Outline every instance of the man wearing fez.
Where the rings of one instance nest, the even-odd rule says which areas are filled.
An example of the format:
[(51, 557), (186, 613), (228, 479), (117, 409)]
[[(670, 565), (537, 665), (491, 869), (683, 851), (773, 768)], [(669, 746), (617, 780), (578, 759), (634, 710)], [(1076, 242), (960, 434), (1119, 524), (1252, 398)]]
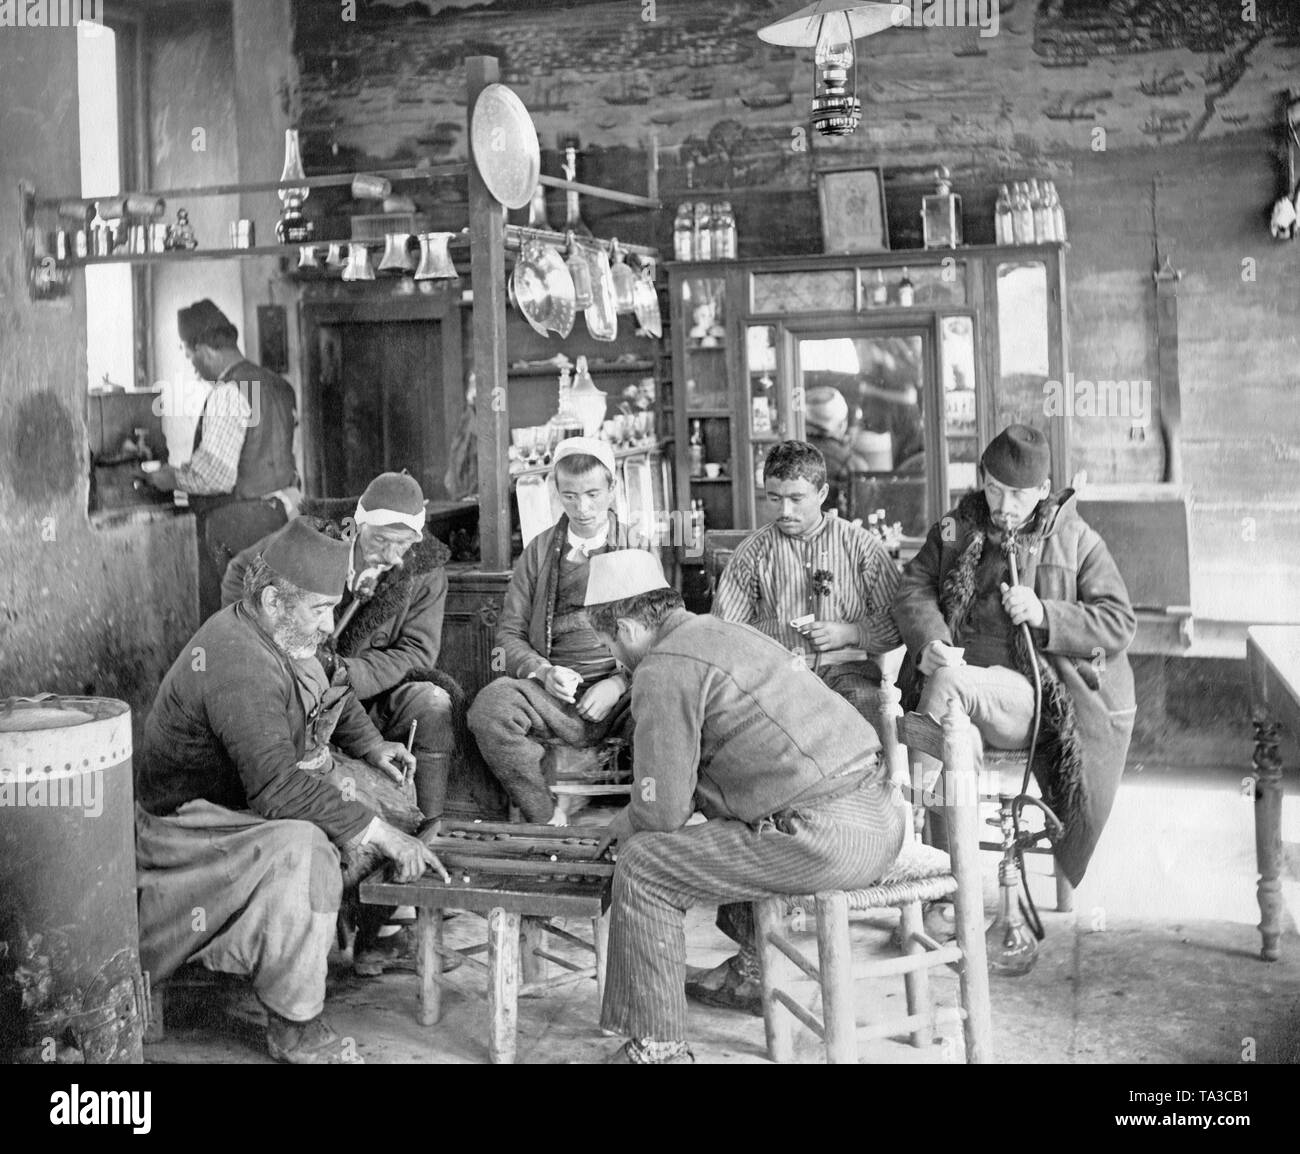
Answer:
[(282, 377), (249, 361), (238, 349), (238, 330), (211, 300), (204, 299), (178, 311), (178, 329), (184, 351), (199, 379), (216, 383), (207, 395), (194, 437), (192, 455), (186, 465), (164, 467), (146, 477), (160, 491), (184, 491), (195, 514), (199, 548), (200, 617), (205, 618), (219, 607), (219, 586), (227, 564), (236, 553), (285, 524), (287, 518), (296, 514), (300, 495), (293, 451), (296, 401), (292, 387)]
[(556, 525), (531, 540), (514, 567), (496, 632), (497, 651), (507, 673), (481, 689), (469, 712), (469, 723), (485, 761), (529, 822), (567, 824), (567, 814), (553, 796), (540, 764), (548, 743), (588, 749), (624, 731), (628, 719), (628, 681), (588, 625), (583, 608), (592, 558), (633, 545), (631, 531), (613, 514), (615, 461), (608, 443), (595, 438), (571, 438), (557, 445), (552, 476), (563, 512)]
[[(442, 817), (455, 741), (450, 690), (456, 688), (453, 680), (436, 669), (448, 583), (444, 566), (450, 553), (440, 540), (425, 533), (426, 510), (420, 484), (408, 474), (388, 472), (373, 479), (355, 506), (346, 506), (349, 516), (333, 518), (331, 532), (351, 537), (344, 596), (336, 608), (333, 628), (338, 634), (332, 653), (354, 692), (386, 740), (406, 742), (415, 723), (414, 743), (416, 802), (427, 820)], [(386, 967), (414, 968), (414, 950), (410, 932), (373, 937), (368, 923), (362, 922), (362, 938), (354, 947), (354, 971), (360, 976), (378, 976)], [(250, 546), (231, 560), (221, 587), (224, 606), (242, 600), (246, 572), (270, 541), (269, 537)], [(304, 510), (327, 504), (305, 501)]]
[[(920, 552), (906, 565), (893, 610), (909, 653), (900, 680), (905, 706), (941, 719), (954, 700), (970, 718), (986, 746), (1017, 750), (1029, 746), (1035, 710), (1034, 666), (1042, 679), (1041, 732), (1032, 769), (1047, 803), (1065, 825), (1055, 845), (1056, 862), (1073, 885), (1080, 882), (1109, 813), (1122, 773), (1135, 716), (1133, 677), (1125, 652), (1135, 634), (1135, 618), (1123, 580), (1100, 536), (1079, 517), (1073, 490), (1051, 493), (1049, 445), (1044, 433), (1015, 423), (993, 438), (981, 457), (981, 484), (931, 529)], [(1013, 583), (1008, 557), (1014, 549), (1019, 583)], [(1028, 646), (1021, 625), (1027, 624), (1034, 644)]]
[(331, 631), (352, 551), (297, 518), (275, 537), (245, 575), (245, 598), (209, 617), (167, 672), (147, 721), (136, 780), (141, 962), (156, 984), (187, 962), (249, 977), (268, 1015), (267, 1047), (274, 1058), (298, 1064), (343, 1063), (357, 1059), (323, 1019), (327, 954), (334, 938), (342, 888), (340, 861), (363, 852), (391, 859), (398, 880), (414, 880), (430, 865), (447, 877), (431, 851), (357, 798), (356, 777), (335, 766), (329, 743), (399, 781), (413, 761), (400, 743), (384, 741), (341, 676), (328, 677), (315, 653)]
[[(881, 763), (877, 735), (856, 710), (805, 667), (793, 668), (787, 648), (756, 630), (685, 610), (680, 595), (668, 585), (656, 558), (644, 551), (628, 550), (593, 558), (586, 597), (590, 624), (621, 666), (631, 671), (636, 782), (630, 802), (605, 835), (620, 842), (613, 881), (606, 985), (600, 1025), (631, 1038), (610, 1060), (620, 1063), (682, 1063), (694, 1060), (686, 1044), (685, 911), (693, 905), (752, 901), (776, 894), (806, 895), (823, 890), (853, 890), (874, 883), (895, 859), (903, 842), (908, 812)], [(687, 825), (697, 808), (707, 821)]]

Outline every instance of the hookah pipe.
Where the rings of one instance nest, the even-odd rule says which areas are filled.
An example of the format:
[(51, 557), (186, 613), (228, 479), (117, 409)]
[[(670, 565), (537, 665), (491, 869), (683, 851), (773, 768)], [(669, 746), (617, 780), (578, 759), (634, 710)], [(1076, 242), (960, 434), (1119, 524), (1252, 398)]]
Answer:
[[(1044, 837), (1054, 839), (1063, 829), (1062, 823), (1046, 804), (1027, 794), (1040, 733), (1042, 706), (1042, 683), (1031, 631), (1026, 621), (1020, 625), (1030, 656), (1034, 687), (1034, 717), (1020, 792), (1011, 802), (1009, 823), (1005, 804), (1002, 819), (989, 823), (1002, 825), (1004, 856), (999, 868), (1000, 901), (999, 914), (987, 932), (991, 969), (1008, 974), (1026, 974), (1036, 961), (1037, 945), (1045, 933), (1028, 885), (1023, 851)], [(1022, 832), (1020, 825), (1022, 809), (1027, 804), (1038, 807), (1044, 814), (1046, 828), (1039, 832)], [(1009, 565), (1012, 586), (1019, 584), (1016, 535), (1010, 530), (1001, 544)], [(1020, 881), (1024, 895), (1017, 900), (1021, 918), (1017, 918), (1011, 906), (1010, 895)], [(1026, 921), (1033, 937), (1027, 939), (1023, 932)]]

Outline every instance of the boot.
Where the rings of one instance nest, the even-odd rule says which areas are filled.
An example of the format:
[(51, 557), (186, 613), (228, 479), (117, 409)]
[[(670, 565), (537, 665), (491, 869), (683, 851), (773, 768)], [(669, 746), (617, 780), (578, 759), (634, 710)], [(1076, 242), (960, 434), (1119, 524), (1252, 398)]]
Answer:
[(415, 777), (416, 804), (428, 821), (443, 816), (451, 764), (451, 754), (446, 752), (430, 752), (417, 749), (415, 753), (416, 762)]

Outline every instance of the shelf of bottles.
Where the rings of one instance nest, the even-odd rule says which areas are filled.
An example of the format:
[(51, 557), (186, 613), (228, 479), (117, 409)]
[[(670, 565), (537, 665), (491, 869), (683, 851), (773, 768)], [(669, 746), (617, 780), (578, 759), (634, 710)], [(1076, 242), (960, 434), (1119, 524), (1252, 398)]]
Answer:
[(732, 436), (728, 365), (727, 282), (724, 276), (701, 275), (684, 278), (679, 297), (677, 323), (681, 326), (685, 363), (683, 367), (687, 440), (685, 459), (688, 473), (692, 516), (714, 530), (734, 526)]
[(1053, 180), (1032, 179), (1003, 184), (1000, 188), (994, 211), (995, 237), (996, 244), (1001, 246), (1038, 244), (1067, 241), (1067, 234), (1064, 210)]

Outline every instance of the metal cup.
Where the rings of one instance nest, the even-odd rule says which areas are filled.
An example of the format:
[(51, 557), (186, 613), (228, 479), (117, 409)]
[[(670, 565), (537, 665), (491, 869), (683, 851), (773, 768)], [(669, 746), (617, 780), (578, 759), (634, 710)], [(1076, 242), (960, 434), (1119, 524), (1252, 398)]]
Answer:
[(370, 262), (369, 250), (365, 244), (356, 243), (349, 245), (349, 257), (347, 265), (343, 272), (342, 277), (343, 281), (373, 281), (375, 277), (374, 270)]
[(230, 247), (237, 249), (248, 249), (255, 246), (255, 228), (253, 220), (241, 219), (230, 224), (229, 231)]
[(385, 238), (385, 250), (378, 269), (379, 273), (392, 271), (404, 273), (412, 270), (413, 264), (408, 248), (411, 238), (410, 234), (402, 233), (388, 233)]
[(421, 259), (415, 275), (415, 280), (448, 279), (455, 279), (458, 275), (448, 249), (449, 241), (454, 234), (449, 232), (431, 232), (420, 234)]
[(348, 245), (343, 243), (331, 242), (328, 247), (325, 262), (326, 268), (336, 270), (345, 268), (348, 263)]
[(300, 249), (299, 261), (297, 266), (299, 270), (318, 269), (317, 252), (315, 246), (309, 245), (302, 245)]
[(388, 197), (392, 191), (391, 182), (386, 178), (369, 174), (358, 174), (352, 179), (351, 192), (353, 198), (358, 200), (371, 199), (381, 200)]
[(158, 253), (165, 252), (167, 248), (167, 238), (170, 226), (164, 222), (149, 224), (149, 247), (151, 252)]

